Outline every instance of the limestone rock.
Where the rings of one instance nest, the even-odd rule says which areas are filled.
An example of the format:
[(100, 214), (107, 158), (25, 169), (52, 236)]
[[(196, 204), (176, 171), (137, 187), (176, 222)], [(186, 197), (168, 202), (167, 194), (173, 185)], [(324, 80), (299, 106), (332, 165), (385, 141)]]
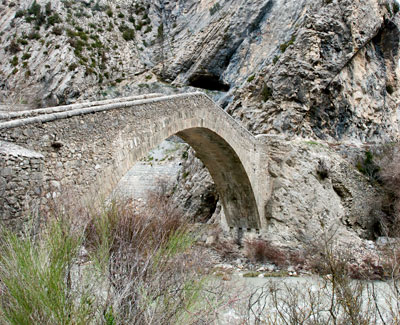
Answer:
[[(375, 210), (379, 210), (379, 203), (382, 193), (371, 185), (368, 179), (346, 160), (332, 147), (328, 143), (311, 141), (300, 139), (287, 141), (280, 138), (268, 137), (270, 160), (269, 170), (272, 178), (271, 187), (271, 196), (266, 208), (267, 230), (263, 236), (269, 240), (284, 245), (294, 247), (314, 242), (323, 232), (337, 233), (336, 237), (342, 244), (355, 243), (361, 244), (360, 238), (373, 238), (377, 220), (374, 216)], [(319, 164), (322, 159), (330, 167), (325, 175), (319, 174)]]
[(235, 98), (229, 106), (229, 111), (246, 123), (247, 127), (253, 132), (258, 133), (298, 135), (317, 138), (341, 140), (354, 139), (361, 141), (390, 141), (399, 139), (399, 117), (397, 81), (399, 77), (399, 17), (387, 10), (392, 5), (371, 0), (367, 1), (333, 1), (329, 2), (315, 1), (313, 6), (307, 6), (288, 40), (280, 45), (280, 50), (274, 60), (269, 56), (269, 64), (263, 67), (256, 75), (253, 81), (236, 92)]

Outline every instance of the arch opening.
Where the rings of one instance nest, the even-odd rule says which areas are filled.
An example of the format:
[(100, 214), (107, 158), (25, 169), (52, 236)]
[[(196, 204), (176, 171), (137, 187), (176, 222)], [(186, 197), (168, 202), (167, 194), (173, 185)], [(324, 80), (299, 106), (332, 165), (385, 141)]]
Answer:
[(214, 132), (209, 129), (201, 127), (194, 127), (177, 132), (176, 135), (180, 137), (194, 149), (197, 157), (201, 160), (211, 174), (217, 189), (225, 215), (228, 226), (246, 229), (260, 229), (260, 220), (255, 197), (250, 180), (246, 172), (240, 159), (234, 150), (224, 139)]

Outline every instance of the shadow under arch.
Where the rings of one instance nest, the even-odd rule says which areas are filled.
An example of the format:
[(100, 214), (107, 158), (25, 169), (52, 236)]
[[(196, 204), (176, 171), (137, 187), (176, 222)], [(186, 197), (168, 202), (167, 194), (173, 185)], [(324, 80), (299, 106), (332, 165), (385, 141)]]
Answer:
[(212, 176), (221, 200), (227, 222), (229, 227), (260, 229), (260, 220), (256, 200), (250, 180), (240, 159), (232, 147), (220, 136), (208, 128), (200, 127), (193, 127), (175, 133), (191, 146), (195, 151), (197, 156), (205, 165)]

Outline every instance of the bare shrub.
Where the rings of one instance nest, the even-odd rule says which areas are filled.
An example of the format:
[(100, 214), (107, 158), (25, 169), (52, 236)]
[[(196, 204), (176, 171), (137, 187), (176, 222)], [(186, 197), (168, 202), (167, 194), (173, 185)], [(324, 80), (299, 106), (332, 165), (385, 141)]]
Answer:
[(254, 239), (250, 240), (245, 240), (245, 248), (246, 256), (251, 260), (258, 262), (264, 262), (268, 261), (273, 263), (278, 266), (283, 266), (287, 265), (289, 260), (288, 256), (285, 251), (273, 245), (271, 242), (259, 239)]
[(289, 257), (290, 263), (294, 266), (299, 269), (301, 269), (305, 268), (307, 261), (306, 256), (305, 258), (306, 252), (303, 250), (299, 250), (295, 251), (289, 252)]
[(229, 259), (241, 257), (237, 247), (237, 244), (230, 240), (216, 238), (218, 239), (215, 242), (212, 246), (215, 251), (224, 259), (230, 258)]
[(400, 280), (400, 249), (397, 241), (388, 242), (385, 246), (384, 244), (380, 249), (380, 258), (379, 265), (382, 270), (382, 278), (396, 281)]
[[(208, 282), (201, 272), (204, 265), (202, 252), (191, 249), (196, 236), (175, 208), (171, 206), (162, 190), (149, 196), (148, 208), (139, 211), (132, 201), (114, 200), (97, 209), (70, 208), (58, 206), (42, 226), (38, 234), (21, 237), (6, 233), (0, 239), (0, 247), (3, 253), (0, 259), (0, 324), (32, 324), (172, 324), (210, 323), (215, 319), (217, 307), (224, 303), (220, 286)], [(74, 211), (72, 218), (67, 211)]]
[(388, 193), (388, 197), (385, 206), (387, 212), (390, 217), (388, 220), (382, 220), (382, 224), (383, 232), (390, 236), (400, 236), (400, 146), (395, 146), (389, 156), (381, 162), (381, 177), (383, 181), (383, 184)]
[[(372, 282), (364, 281), (366, 273), (363, 267), (354, 263), (350, 252), (336, 250), (334, 233), (325, 229), (321, 237), (316, 239), (314, 254), (318, 257), (315, 261), (318, 271), (324, 275), (312, 281), (296, 282), (271, 281), (264, 286), (254, 290), (249, 297), (246, 312), (241, 311), (242, 319), (242, 324), (350, 324), (356, 325), (383, 324), (397, 324), (399, 320), (399, 313), (400, 309), (398, 281), (393, 277), (383, 286), (379, 288)], [(366, 266), (373, 266), (377, 268), (380, 265), (374, 256), (366, 256), (363, 262)], [(362, 280), (353, 280), (356, 274)]]
[(113, 201), (100, 216), (94, 216), (89, 220), (86, 230), (85, 242), (90, 252), (108, 278), (109, 285), (106, 311), (112, 310), (112, 314), (117, 323), (146, 324), (168, 324), (180, 322), (190, 316), (190, 320), (207, 321), (212, 315), (215, 306), (204, 305), (204, 295), (211, 300), (215, 298), (216, 288), (206, 294), (204, 290), (206, 283), (200, 273), (203, 265), (201, 253), (195, 254), (191, 249), (196, 237), (190, 232), (188, 224), (165, 195), (167, 188), (161, 187), (158, 191), (151, 193), (148, 198), (146, 207), (139, 210), (132, 201)]
[(220, 257), (224, 259), (228, 259), (239, 258), (241, 255), (240, 251), (235, 239), (225, 237), (220, 235), (221, 229), (218, 228), (213, 231), (213, 235), (215, 239), (212, 245), (212, 248), (217, 252)]

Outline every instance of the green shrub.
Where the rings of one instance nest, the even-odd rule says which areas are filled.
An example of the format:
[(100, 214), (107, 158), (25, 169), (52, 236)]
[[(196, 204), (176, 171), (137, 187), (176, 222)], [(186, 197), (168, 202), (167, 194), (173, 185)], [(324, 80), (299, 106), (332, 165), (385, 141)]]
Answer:
[(24, 39), (20, 38), (18, 39), (18, 43), (20, 43), (22, 45), (27, 45), (28, 43), (28, 41)]
[(67, 29), (66, 32), (67, 36), (72, 38), (76, 36), (75, 32), (73, 30), (69, 29)]
[(396, 14), (399, 12), (400, 8), (399, 2), (398, 4), (395, 0), (394, 2), (393, 5), (393, 13)]
[(51, 2), (47, 2), (45, 6), (45, 12), (47, 16), (51, 15), (52, 11), (51, 4)]
[(374, 183), (376, 182), (380, 183), (381, 181), (379, 173), (380, 171), (380, 167), (375, 163), (373, 153), (369, 151), (367, 151), (366, 150), (364, 159), (359, 160), (356, 165), (356, 168), (363, 174), (368, 177), (370, 181)]
[(250, 82), (254, 80), (255, 79), (255, 75), (250, 75), (252, 76), (248, 77), (247, 82)]
[(76, 33), (78, 37), (79, 36), (83, 41), (88, 41), (88, 37), (86, 33), (84, 31), (80, 31)]
[(390, 15), (393, 15), (390, 4), (387, 2), (386, 1), (385, 6)]
[(135, 31), (132, 29), (129, 28), (125, 30), (122, 35), (123, 37), (126, 41), (130, 41), (135, 39)]
[(61, 26), (55, 26), (54, 28), (53, 26), (52, 33), (55, 35), (59, 36), (63, 34), (63, 27)]
[(164, 39), (164, 26), (162, 22), (158, 27), (157, 30), (157, 39), (162, 40)]
[(19, 18), (24, 16), (25, 15), (25, 11), (23, 10), (18, 10), (15, 15), (15, 18)]
[(387, 84), (386, 86), (386, 90), (388, 94), (392, 95), (394, 91), (394, 89), (392, 85), (391, 84)]
[(36, 0), (35, 0), (25, 14), (25, 19), (27, 23), (35, 22), (37, 28), (40, 29), (40, 26), (46, 21), (46, 17), (41, 11), (41, 5), (36, 2)]
[(106, 11), (107, 16), (111, 18), (113, 16), (113, 12), (112, 12), (111, 8), (108, 8)]
[(0, 276), (2, 291), (2, 299), (0, 303), (0, 321), (4, 324), (83, 324), (93, 320), (94, 315), (93, 311), (95, 304), (86, 293), (83, 285), (73, 295), (71, 289), (70, 274), (73, 261), (76, 257), (82, 240), (82, 232), (76, 232), (66, 220), (49, 220), (46, 228), (37, 239), (28, 234), (20, 236), (6, 230), (2, 231), (0, 245), (2, 253), (0, 257)]
[(47, 24), (48, 26), (52, 26), (54, 25), (62, 22), (62, 20), (58, 13), (56, 13), (51, 16), (47, 18)]
[(274, 56), (273, 60), (273, 64), (276, 64), (279, 60), (280, 57), (276, 55), (277, 56)]
[(210, 15), (214, 15), (215, 13), (221, 9), (221, 6), (218, 2), (216, 3), (209, 9)]
[(92, 48), (95, 49), (95, 48), (99, 49), (103, 48), (104, 45), (103, 44), (100, 40), (96, 40), (95, 42), (91, 44)]
[(22, 60), (28, 60), (31, 56), (32, 55), (28, 53), (24, 53), (22, 56)]
[(41, 14), (41, 5), (36, 2), (36, 0), (34, 0), (34, 1), (31, 6), (28, 10), (28, 14), (31, 15), (33, 15), (37, 17), (38, 16)]
[(265, 103), (267, 101), (272, 97), (273, 93), (273, 89), (269, 87), (266, 85), (265, 84), (261, 92), (262, 99)]
[(280, 45), (280, 49), (283, 54), (289, 46), (294, 44), (295, 40), (296, 40), (296, 36), (294, 35), (292, 35), (291, 39), (287, 42)]
[(17, 42), (14, 40), (12, 40), (9, 45), (8, 45), (6, 49), (8, 49), (6, 50), (12, 54), (15, 54), (19, 52), (20, 50), (21, 52), (21, 49)]
[(12, 66), (15, 66), (13, 67), (17, 66), (19, 61), (17, 56), (14, 56), (10, 62)]
[(73, 38), (72, 38), (68, 40), (68, 42), (75, 50), (75, 54), (80, 55), (80, 53), (86, 45), (87, 44), (83, 41), (79, 39)]
[(71, 71), (73, 71), (79, 66), (75, 63), (71, 63), (68, 68), (70, 72)]
[(137, 30), (141, 30), (143, 26), (143, 22), (141, 21), (140, 21), (135, 25), (135, 29)]
[(41, 36), (38, 32), (33, 31), (29, 33), (28, 36), (29, 39), (34, 40), (32, 39), (38, 40), (42, 37)]

